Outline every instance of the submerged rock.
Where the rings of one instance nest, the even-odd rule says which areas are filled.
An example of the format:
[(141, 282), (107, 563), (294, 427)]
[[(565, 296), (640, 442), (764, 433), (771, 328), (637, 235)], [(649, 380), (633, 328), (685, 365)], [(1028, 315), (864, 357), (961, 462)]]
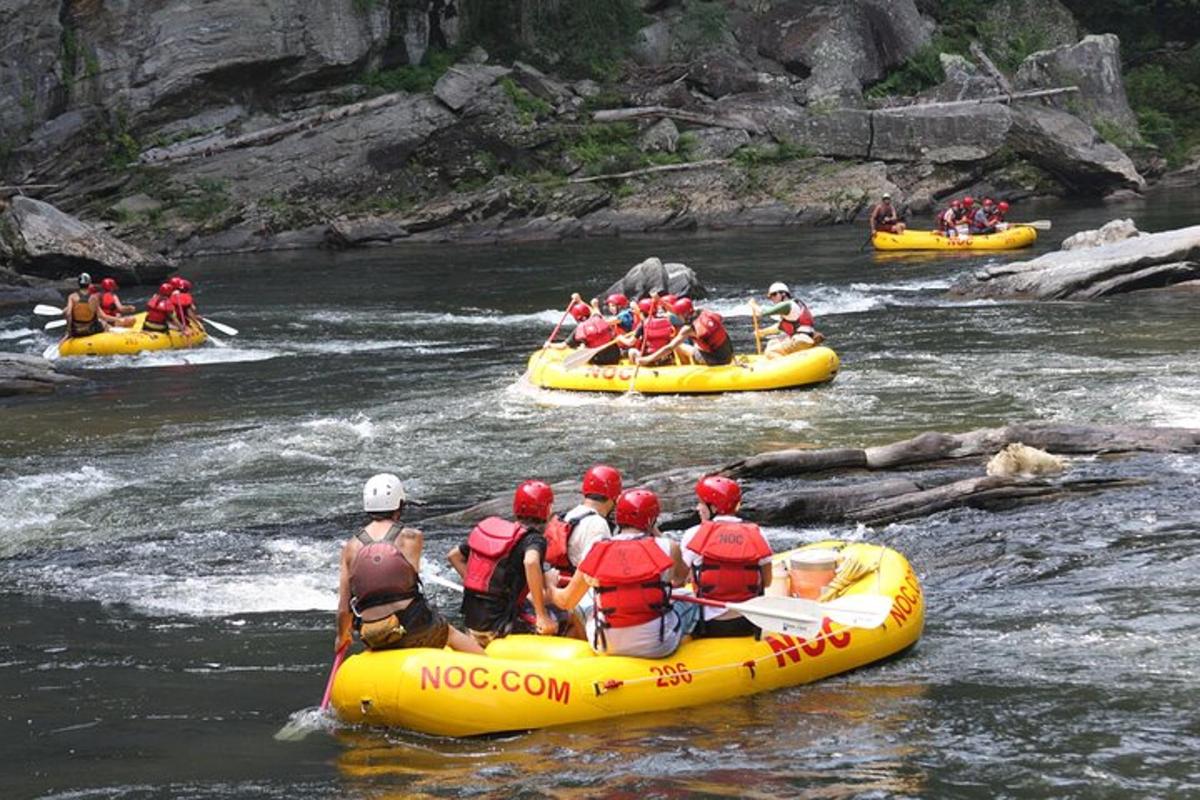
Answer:
[(1063, 250), (1028, 261), (991, 266), (960, 279), (950, 290), (952, 295), (983, 298), (1023, 298), (1080, 300), (1142, 289), (1157, 288), (1200, 278), (1200, 225), (1187, 228), (1138, 236), (1113, 243), (1079, 249)]
[(61, 386), (80, 382), (81, 378), (58, 373), (51, 364), (39, 356), (15, 353), (0, 352), (0, 397), (51, 393)]
[(632, 300), (648, 296), (655, 291), (664, 294), (669, 293), (698, 299), (707, 296), (707, 291), (692, 269), (681, 263), (665, 263), (656, 257), (650, 257), (630, 269), (622, 279), (612, 285), (605, 291), (604, 296), (613, 293), (623, 293)]
[(1130, 238), (1142, 235), (1135, 225), (1132, 219), (1113, 220), (1096, 230), (1082, 231), (1072, 235), (1063, 241), (1060, 249), (1065, 251), (1110, 244)]

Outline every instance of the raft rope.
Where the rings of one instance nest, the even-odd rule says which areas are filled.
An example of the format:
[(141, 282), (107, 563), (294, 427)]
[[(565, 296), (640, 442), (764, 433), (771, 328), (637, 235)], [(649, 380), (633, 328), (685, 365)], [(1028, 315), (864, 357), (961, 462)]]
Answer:
[[(759, 663), (771, 660), (824, 640), (838, 631), (826, 633), (822, 632), (819, 636), (796, 643), (790, 647), (778, 650), (772, 649), (770, 653), (750, 659), (688, 670), (689, 675), (698, 675), (713, 672), (744, 668), (749, 669), (751, 679), (756, 679), (756, 670)], [(593, 689), (596, 696), (621, 687), (651, 682), (657, 682), (671, 676), (665, 675), (654, 675), (639, 678), (613, 679), (593, 682)]]

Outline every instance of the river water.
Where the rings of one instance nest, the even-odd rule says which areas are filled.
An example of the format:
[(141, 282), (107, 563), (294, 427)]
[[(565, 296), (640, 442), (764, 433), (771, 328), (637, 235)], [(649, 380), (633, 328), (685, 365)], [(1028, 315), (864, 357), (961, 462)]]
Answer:
[[(671, 237), (483, 247), (414, 246), (352, 253), (311, 252), (217, 258), (186, 264), (204, 311), (242, 331), (223, 348), (83, 362), (83, 388), (0, 406), (0, 731), (3, 797), (363, 797), (438, 796), (1175, 797), (1200, 794), (1200, 638), (1195, 635), (1200, 507), (1200, 456), (1074, 459), (1077, 475), (1142, 477), (1146, 485), (1003, 512), (957, 511), (877, 530), (839, 526), (768, 531), (776, 547), (832, 535), (883, 542), (907, 554), (923, 580), (929, 605), (926, 632), (917, 648), (900, 659), (816, 684), (728, 704), (467, 742), (334, 727), (293, 743), (271, 738), (291, 714), (319, 700), (330, 658), (338, 547), (354, 526), (361, 483), (374, 471), (397, 471), (426, 516), (506, 491), (522, 478), (569, 479), (599, 459), (633, 474), (715, 462), (781, 446), (859, 446), (888, 442), (926, 430), (955, 431), (1034, 420), (1200, 426), (1200, 319), (1195, 292), (1150, 292), (1086, 303), (1007, 303), (947, 300), (943, 292), (956, 275), (1006, 255), (887, 258), (860, 251), (860, 229), (707, 232)], [(696, 268), (744, 349), (753, 345), (743, 300), (775, 279), (788, 281), (810, 303), (844, 366), (835, 383), (809, 391), (716, 397), (618, 399), (547, 392), (519, 385), (524, 358), (554, 325), (571, 290), (596, 293), (648, 254)], [(1184, 191), (1125, 206), (1029, 208), (1056, 221), (1035, 252), (1120, 213), (1152, 231), (1200, 221), (1200, 193)], [(49, 341), (32, 316), (0, 315), (0, 348), (38, 353)], [(465, 531), (426, 528), (431, 570)], [(452, 596), (433, 591), (443, 609), (456, 611)]]

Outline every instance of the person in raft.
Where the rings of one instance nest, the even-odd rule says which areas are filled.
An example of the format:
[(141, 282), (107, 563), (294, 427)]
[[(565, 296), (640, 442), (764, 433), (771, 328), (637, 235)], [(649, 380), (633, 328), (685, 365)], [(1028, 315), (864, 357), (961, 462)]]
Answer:
[(518, 486), (513, 497), (514, 522), (493, 516), (478, 522), (464, 542), (448, 551), (448, 560), (463, 581), (462, 611), (467, 631), (484, 648), (493, 640), (512, 633), (563, 634), (568, 626), (568, 614), (558, 614), (547, 604), (542, 566), (546, 548), (544, 528), (551, 516), (554, 497), (551, 487), (542, 481), (528, 480)]
[(1002, 200), (995, 205), (991, 214), (988, 220), (989, 225), (999, 231), (1007, 229), (1006, 215), (1010, 207), (1008, 202)]
[(980, 207), (976, 209), (972, 215), (969, 225), (969, 233), (973, 235), (985, 235), (995, 233), (996, 229), (991, 220), (995, 212), (994, 203), (990, 197), (985, 197)]
[(115, 322), (115, 318), (104, 313), (101, 307), (101, 295), (93, 290), (93, 284), (90, 274), (85, 272), (80, 274), (77, 280), (78, 290), (69, 295), (63, 313), (67, 323), (65, 338), (84, 337), (108, 330), (111, 324)]
[(402, 484), (395, 474), (381, 473), (369, 479), (363, 489), (363, 508), (371, 520), (364, 528), (346, 541), (341, 551), (335, 652), (350, 644), (353, 629), (367, 648), (374, 650), (422, 647), (442, 648), (447, 645), (462, 652), (482, 654), (483, 650), (474, 639), (451, 626), (427, 601), (422, 592), (418, 572), (424, 537), (417, 529), (404, 527), (400, 521), (406, 498)]
[(587, 361), (591, 364), (606, 365), (613, 365), (619, 362), (621, 355), (620, 343), (611, 325), (596, 309), (583, 302), (578, 293), (572, 295), (573, 302), (568, 310), (577, 324), (567, 341), (553, 343), (548, 346), (555, 349), (570, 348), (601, 348)]
[[(744, 601), (761, 595), (772, 579), (771, 549), (758, 526), (737, 516), (741, 503), (741, 489), (737, 482), (723, 476), (703, 476), (695, 486), (701, 523), (687, 530), (680, 543), (683, 563), (690, 569), (697, 596), (727, 603)], [(760, 635), (761, 631), (737, 612), (705, 605), (693, 636), (714, 638)]]
[(659, 361), (669, 351), (679, 356), (679, 362), (685, 364), (692, 363), (709, 366), (718, 366), (732, 363), (734, 355), (732, 344), (724, 325), (723, 318), (717, 313), (708, 309), (697, 310), (689, 298), (678, 298), (673, 305), (673, 310), (681, 324), (674, 337), (659, 350), (645, 355), (643, 359), (649, 362)]
[(667, 347), (676, 335), (676, 328), (669, 315), (670, 309), (665, 307), (661, 299), (656, 293), (651, 296), (647, 312), (640, 327), (634, 332), (634, 345), (629, 353), (630, 362), (646, 366), (664, 366), (676, 363), (674, 350)]
[(178, 290), (171, 282), (164, 282), (158, 289), (157, 294), (151, 297), (147, 302), (146, 311), (142, 326), (142, 330), (147, 332), (166, 333), (170, 330), (184, 331), (183, 324), (179, 321), (172, 295)]
[(956, 237), (958, 233), (957, 227), (962, 208), (962, 202), (957, 199), (953, 199), (948, 207), (937, 216), (937, 232), (948, 237)]
[(594, 596), (593, 611), (586, 622), (589, 641), (597, 653), (662, 659), (673, 653), (695, 625), (700, 607), (693, 604), (671, 604), (671, 589), (685, 583), (687, 572), (677, 544), (658, 534), (656, 523), (660, 510), (657, 496), (647, 489), (632, 489), (621, 494), (616, 505), (617, 532), (610, 538), (593, 544), (566, 587), (552, 589), (553, 603), (564, 609), (574, 609), (592, 588)]
[(588, 469), (583, 476), (581, 490), (583, 496), (581, 502), (561, 517), (552, 517), (545, 529), (547, 544), (545, 559), (547, 564), (568, 580), (593, 544), (600, 540), (610, 538), (612, 531), (609, 520), (622, 489), (622, 476), (618, 470), (608, 465), (598, 464)]
[[(619, 293), (613, 293), (608, 296), (606, 300), (608, 315), (607, 320), (617, 336), (632, 333), (640, 322), (640, 315), (636, 307), (631, 305), (626, 295)], [(593, 307), (598, 308), (598, 300), (593, 300)]]
[(780, 282), (770, 284), (767, 294), (773, 305), (760, 309), (752, 298), (749, 304), (753, 315), (758, 317), (776, 316), (780, 319), (776, 325), (763, 331), (762, 335), (775, 335), (768, 343), (765, 349), (766, 358), (771, 359), (809, 348), (824, 341), (824, 336), (815, 330), (813, 316), (806, 304), (794, 298), (787, 284)]
[(123, 304), (118, 294), (119, 285), (114, 278), (108, 277), (101, 280), (101, 290), (99, 294), (100, 302), (100, 307), (104, 314), (113, 319), (112, 325), (120, 327), (130, 327), (135, 323), (135, 319), (132, 315), (136, 310), (134, 306)]
[(872, 208), (869, 217), (870, 229), (872, 233), (883, 232), (900, 234), (904, 232), (906, 225), (893, 205), (890, 193), (883, 193), (881, 201)]
[(202, 325), (192, 294), (192, 282), (185, 278), (177, 276), (169, 280), (176, 288), (171, 298), (177, 317), (185, 328), (198, 327)]

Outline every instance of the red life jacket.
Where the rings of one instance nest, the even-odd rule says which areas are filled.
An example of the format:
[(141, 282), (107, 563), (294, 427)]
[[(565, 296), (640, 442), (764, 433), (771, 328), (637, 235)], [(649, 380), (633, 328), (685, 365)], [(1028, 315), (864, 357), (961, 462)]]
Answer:
[(672, 559), (667, 556), (651, 536), (647, 535), (632, 539), (617, 539), (601, 540), (592, 546), (579, 569), (599, 582), (595, 607), (599, 624), (599, 613), (603, 613), (605, 620), (596, 627), (629, 627), (662, 618), (670, 607), (670, 583), (663, 580), (662, 573), (673, 565)]
[(116, 294), (112, 292), (102, 292), (100, 303), (102, 312), (111, 316), (115, 316), (119, 314), (118, 302)]
[(465, 589), (495, 596), (503, 596), (507, 589), (507, 564), (503, 563), (514, 548), (527, 532), (526, 528), (520, 524), (497, 517), (489, 517), (477, 524), (468, 537), (467, 543), (470, 550), (463, 584)]
[(688, 549), (700, 555), (704, 560), (694, 568), (694, 578), (698, 596), (729, 602), (739, 602), (761, 595), (763, 590), (760, 561), (771, 554), (771, 549), (763, 537), (758, 526), (753, 523), (709, 520), (703, 523), (688, 544)]
[(612, 328), (602, 316), (593, 316), (576, 326), (574, 334), (575, 340), (581, 342), (588, 348), (598, 347), (611, 341), (614, 337)]
[(806, 305), (799, 301), (793, 300), (792, 302), (800, 309), (796, 319), (789, 319), (785, 318), (781, 320), (778, 326), (781, 332), (790, 336), (795, 334), (798, 330), (803, 333), (812, 333), (814, 325), (814, 320), (811, 312)]
[(694, 340), (700, 350), (711, 353), (717, 351), (729, 339), (721, 316), (715, 312), (706, 309), (700, 311), (692, 321), (691, 325), (696, 332)]
[(570, 520), (566, 520), (555, 515), (547, 525), (544, 534), (547, 541), (547, 547), (545, 557), (546, 562), (562, 572), (573, 572), (575, 567), (569, 560), (569, 545), (570, 537), (577, 525), (585, 518), (592, 515), (599, 515), (596, 511), (589, 509), (587, 512)]
[(161, 297), (161, 295), (154, 295), (147, 303), (145, 322), (159, 326), (165, 326), (172, 308), (170, 299)]
[(384, 617), (403, 601), (420, 596), (420, 587), (418, 573), (395, 544), (403, 526), (394, 523), (380, 540), (373, 540), (365, 530), (359, 532), (357, 537), (364, 545), (356, 555), (350, 569), (349, 582), (352, 609), (357, 617), (370, 609), (380, 607), (372, 616)]
[(646, 320), (643, 325), (643, 337), (644, 341), (643, 352), (652, 353), (669, 343), (675, 334), (675, 330), (670, 321), (667, 317), (653, 317)]

